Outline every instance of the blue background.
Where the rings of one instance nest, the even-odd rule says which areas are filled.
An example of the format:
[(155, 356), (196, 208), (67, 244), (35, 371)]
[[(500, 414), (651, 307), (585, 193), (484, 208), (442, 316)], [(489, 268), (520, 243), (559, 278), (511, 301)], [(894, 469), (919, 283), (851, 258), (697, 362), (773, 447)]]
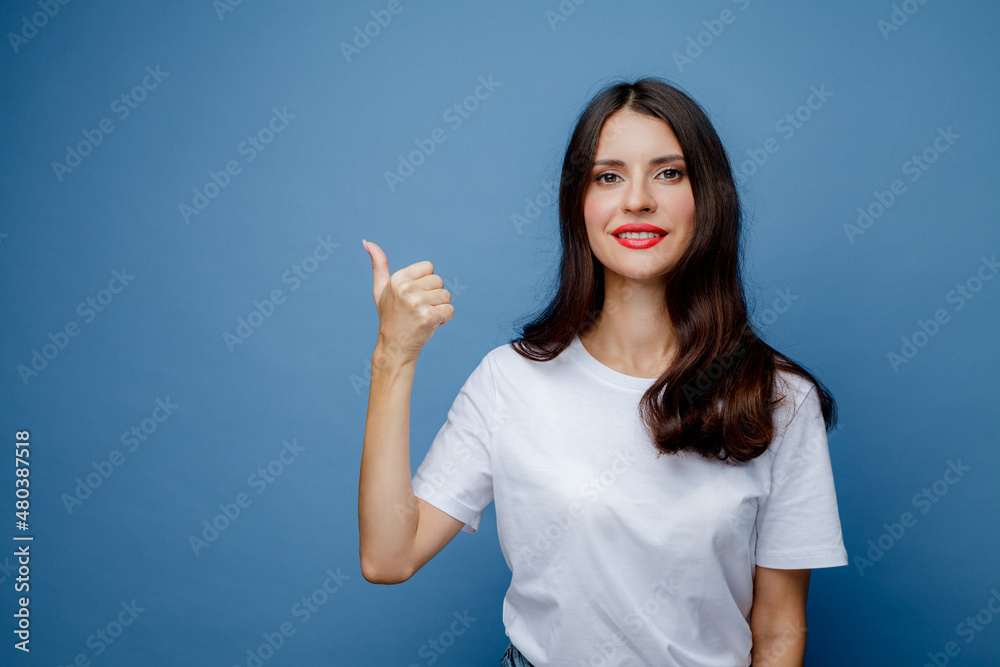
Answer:
[[(3, 664), (65, 665), (81, 654), (94, 665), (247, 665), (268, 633), (295, 628), (264, 665), (494, 665), (507, 645), (500, 608), (510, 577), (498, 545), (492, 504), (476, 537), (462, 533), (406, 584), (379, 587), (362, 579), (358, 557), (357, 487), (377, 318), (365, 237), (382, 245), (393, 271), (426, 258), (447, 281), (457, 313), (421, 353), (412, 401), (411, 468), (416, 470), (462, 383), (487, 351), (511, 339), (515, 323), (547, 302), (558, 249), (556, 210), (545, 198), (577, 116), (594, 93), (618, 77), (661, 76), (680, 85), (707, 109), (741, 174), (748, 225), (748, 292), (768, 341), (818, 374), (839, 401), (842, 427), (829, 438), (849, 566), (812, 572), (807, 665), (922, 665), (955, 641), (954, 664), (985, 665), (1000, 656), (1000, 621), (987, 605), (1000, 586), (997, 381), (1000, 280), (976, 281), (981, 265), (998, 254), (998, 2), (897, 2), (896, 31), (890, 2), (537, 2), (411, 2), (352, 55), (342, 50), (388, 3), (244, 2), (224, 12), (211, 2), (68, 3), (47, 19), (37, 2), (3, 2), (0, 260), (2, 275), (2, 433), (0, 599)], [(14, 433), (31, 431), (31, 654), (14, 651)], [(447, 139), (391, 189), (385, 176), (439, 127)], [(251, 503), (198, 550), (189, 541), (243, 492)], [(115, 126), (70, 172), (53, 168), (106, 118)], [(496, 86), (457, 127), (443, 115), (474, 92), (481, 76)], [(284, 299), (236, 344), (238, 324), (277, 288)], [(111, 645), (95, 638), (132, 600), (142, 611)], [(124, 119), (112, 103), (142, 84), (148, 68), (164, 72)], [(66, 503), (116, 449), (119, 463), (83, 501)], [(316, 249), (320, 239), (334, 247), (297, 285), (289, 273)], [(860, 206), (880, 214), (861, 234), (848, 234)], [(884, 211), (873, 205), (897, 178), (905, 188)], [(930, 337), (915, 336), (939, 309), (949, 317)], [(196, 189), (214, 195), (186, 221), (180, 205), (194, 206)], [(148, 434), (132, 451), (120, 438), (144, 423)], [(832, 94), (817, 109), (804, 108), (813, 85)], [(915, 343), (912, 358), (894, 368), (888, 353), (903, 354), (904, 337)], [(309, 596), (324, 601), (305, 620), (294, 605)], [(928, 150), (928, 170), (907, 173), (906, 162)], [(779, 291), (797, 297), (783, 313), (770, 310)], [(335, 594), (319, 593), (329, 570), (341, 578)], [(957, 138), (940, 153), (933, 142), (948, 127)], [(295, 117), (269, 136), (275, 109)], [(780, 120), (798, 111), (802, 120), (790, 135)], [(157, 399), (179, 406), (160, 423)], [(967, 283), (971, 299), (949, 300), (951, 291)], [(452, 635), (455, 613), (475, 620)], [(89, 298), (104, 300), (100, 313), (79, 307)], [(894, 525), (906, 511), (914, 517), (902, 535)], [(261, 135), (252, 162), (244, 140)], [(946, 478), (950, 460), (969, 470)], [(135, 276), (122, 289), (114, 270)], [(251, 477), (269, 465), (281, 474)], [(218, 176), (234, 160), (236, 175)]]

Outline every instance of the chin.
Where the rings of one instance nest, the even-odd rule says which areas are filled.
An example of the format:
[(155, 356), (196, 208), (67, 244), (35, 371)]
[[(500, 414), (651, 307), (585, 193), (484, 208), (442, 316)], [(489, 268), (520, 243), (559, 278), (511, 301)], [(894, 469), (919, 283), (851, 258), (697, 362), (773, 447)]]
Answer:
[(635, 267), (606, 267), (612, 272), (624, 278), (634, 280), (648, 280), (661, 277), (672, 267), (669, 266), (659, 266), (653, 269), (644, 268), (640, 269)]

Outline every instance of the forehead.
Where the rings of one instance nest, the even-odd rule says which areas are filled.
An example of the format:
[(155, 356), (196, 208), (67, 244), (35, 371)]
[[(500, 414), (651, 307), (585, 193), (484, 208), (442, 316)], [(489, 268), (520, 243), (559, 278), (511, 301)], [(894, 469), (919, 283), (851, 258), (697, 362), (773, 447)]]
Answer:
[(599, 135), (597, 149), (598, 157), (604, 157), (601, 153), (615, 151), (629, 151), (627, 152), (670, 150), (681, 155), (680, 145), (671, 127), (661, 119), (636, 112), (630, 109), (620, 109), (606, 119)]

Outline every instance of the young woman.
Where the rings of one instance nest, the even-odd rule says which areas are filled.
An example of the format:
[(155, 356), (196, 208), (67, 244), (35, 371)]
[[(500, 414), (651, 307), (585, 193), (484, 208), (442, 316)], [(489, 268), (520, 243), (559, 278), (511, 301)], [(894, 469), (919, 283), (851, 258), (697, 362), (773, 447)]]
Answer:
[(476, 533), (484, 507), (495, 500), (499, 541), (513, 577), (503, 603), (503, 619), (509, 640), (503, 665), (801, 666), (805, 655), (807, 589), (811, 569), (847, 565), (826, 434), (836, 421), (835, 403), (826, 388), (806, 370), (763, 342), (749, 324), (740, 273), (741, 208), (727, 153), (706, 114), (687, 94), (662, 80), (650, 78), (610, 85), (595, 96), (578, 119), (563, 161), (558, 208), (563, 252), (557, 292), (545, 310), (522, 329), (520, 338), (489, 351), (464, 384), (412, 480), (409, 459), (409, 400), (417, 354), (435, 330), (454, 316), (449, 294), (429, 261), (418, 262), (391, 274), (381, 248), (368, 241), (379, 320), (359, 487), (360, 558), (364, 577), (375, 584), (406, 581), (461, 530)]

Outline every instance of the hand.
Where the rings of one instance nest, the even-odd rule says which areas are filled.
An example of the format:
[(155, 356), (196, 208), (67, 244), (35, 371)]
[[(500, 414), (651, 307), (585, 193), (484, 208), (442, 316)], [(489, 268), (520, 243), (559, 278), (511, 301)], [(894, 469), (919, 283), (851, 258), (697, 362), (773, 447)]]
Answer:
[(366, 241), (365, 246), (372, 260), (373, 270), (373, 295), (379, 318), (379, 333), (377, 345), (385, 353), (390, 353), (392, 361), (404, 362), (415, 362), (421, 350), (437, 328), (451, 320), (454, 315), (450, 292), (443, 288), (443, 278), (433, 273), (433, 264), (428, 261), (417, 262), (401, 269), (390, 275), (386, 255), (376, 243)]

